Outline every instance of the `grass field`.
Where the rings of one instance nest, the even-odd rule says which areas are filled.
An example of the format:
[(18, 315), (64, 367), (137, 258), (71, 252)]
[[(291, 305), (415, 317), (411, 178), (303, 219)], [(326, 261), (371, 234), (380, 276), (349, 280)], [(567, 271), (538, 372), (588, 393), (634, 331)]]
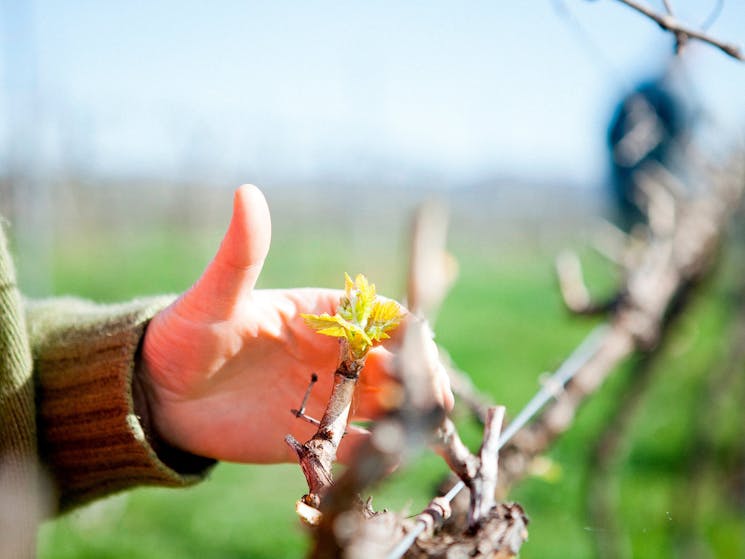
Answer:
[[(713, 282), (678, 325), (628, 437), (611, 486), (619, 501), (617, 534), (632, 557), (678, 557), (686, 538), (696, 538), (704, 548), (700, 557), (745, 557), (745, 498), (736, 499), (730, 482), (733, 447), (743, 451), (743, 390), (724, 396), (712, 427), (716, 469), (703, 473), (705, 492), (695, 503), (696, 520), (690, 529), (690, 435), (706, 374), (726, 350), (722, 341), (732, 312), (725, 281)], [(293, 514), (294, 500), (304, 492), (304, 480), (298, 466), (262, 467), (220, 464), (208, 481), (188, 490), (139, 489), (95, 504), (45, 524), (38, 539), (41, 559), (86, 558), (275, 558), (303, 556), (305, 536)], [(592, 322), (567, 316), (558, 299), (551, 271), (552, 253), (529, 246), (498, 251), (456, 240), (453, 247), (461, 266), (460, 278), (437, 322), (438, 341), (450, 351), (457, 364), (472, 375), (475, 383), (514, 414), (536, 390), (540, 373), (554, 369), (591, 328)], [(104, 302), (143, 294), (182, 291), (195, 279), (219, 240), (219, 234), (189, 235), (151, 233), (120, 239), (98, 236), (59, 246), (56, 253), (54, 285), (55, 293), (75, 293)], [(558, 474), (551, 480), (534, 476), (518, 486), (510, 497), (524, 505), (530, 519), (530, 539), (523, 549), (522, 558), (582, 558), (595, 556), (593, 538), (609, 529), (586, 516), (584, 509), (588, 451), (595, 436), (600, 432), (628, 372), (628, 367), (617, 372), (580, 414), (573, 429), (549, 453)], [(343, 272), (365, 271), (384, 293), (398, 295), (403, 276), (402, 255), (377, 244), (362, 251), (348, 240), (296, 239), (279, 234), (260, 284), (265, 287), (317, 284), (337, 287)], [(428, 499), (446, 470), (439, 459), (427, 454), (377, 490), (375, 506), (419, 510)], [(613, 273), (596, 259), (590, 261), (589, 274), (600, 291), (611, 289)], [(475, 444), (479, 432), (470, 424), (463, 425), (468, 440)]]

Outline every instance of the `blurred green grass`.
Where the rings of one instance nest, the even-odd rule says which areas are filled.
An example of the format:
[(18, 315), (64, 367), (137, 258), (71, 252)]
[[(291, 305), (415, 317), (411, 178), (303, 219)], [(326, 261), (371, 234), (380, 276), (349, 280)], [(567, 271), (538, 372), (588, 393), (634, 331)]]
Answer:
[[(307, 540), (293, 513), (294, 502), (305, 490), (299, 467), (220, 464), (207, 482), (185, 490), (137, 489), (45, 523), (39, 535), (39, 556), (43, 559), (83, 558), (302, 557)], [(552, 275), (552, 251), (528, 245), (504, 251), (456, 239), (452, 245), (461, 267), (459, 280), (441, 311), (436, 328), (439, 342), (450, 351), (456, 363), (471, 374), (475, 383), (514, 414), (538, 388), (540, 373), (555, 369), (591, 328), (592, 321), (568, 317), (561, 307)], [(614, 473), (619, 500), (620, 536), (634, 557), (677, 557), (680, 537), (678, 519), (689, 513), (687, 500), (689, 437), (695, 405), (708, 367), (725, 351), (722, 342), (731, 311), (725, 280), (710, 284), (707, 296), (696, 299), (666, 347), (656, 375), (626, 444), (627, 454)], [(59, 242), (55, 250), (53, 291), (58, 294), (76, 294), (100, 301), (114, 301), (150, 293), (181, 292), (196, 279), (219, 242), (220, 232), (149, 231), (125, 236), (91, 235)], [(548, 455), (560, 467), (561, 477), (553, 482), (531, 477), (519, 485), (509, 497), (523, 504), (531, 520), (529, 541), (523, 548), (522, 558), (594, 557), (593, 536), (607, 529), (586, 518), (583, 505), (588, 453), (595, 436), (600, 432), (629, 368), (620, 369), (580, 413), (573, 428)], [(400, 295), (405, 270), (403, 251), (374, 239), (336, 238), (321, 233), (299, 236), (278, 233), (259, 286), (340, 285), (342, 272), (366, 272), (384, 294)], [(745, 557), (745, 511), (731, 500), (715, 471), (710, 477), (695, 529), (713, 557)], [(376, 507), (422, 509), (446, 470), (438, 458), (425, 454), (376, 491)], [(588, 277), (600, 293), (612, 290), (613, 271), (592, 254), (586, 254)], [(742, 406), (732, 394), (721, 432), (729, 422), (742, 421)], [(462, 425), (467, 442), (477, 444), (478, 430), (469, 423)], [(719, 445), (727, 450), (743, 431), (734, 427)]]

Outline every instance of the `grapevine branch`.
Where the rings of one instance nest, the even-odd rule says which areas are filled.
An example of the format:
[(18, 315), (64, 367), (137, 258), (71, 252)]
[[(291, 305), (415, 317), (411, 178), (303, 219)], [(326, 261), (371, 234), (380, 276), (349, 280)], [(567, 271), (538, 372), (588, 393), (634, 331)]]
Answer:
[(664, 30), (673, 34), (676, 39), (676, 51), (680, 52), (689, 39), (697, 40), (708, 44), (720, 50), (729, 56), (741, 61), (745, 61), (745, 57), (740, 47), (734, 44), (722, 41), (706, 33), (686, 25), (678, 20), (673, 14), (670, 2), (665, 1), (666, 13), (658, 13), (647, 5), (637, 0), (617, 0), (617, 1), (642, 14), (653, 21)]
[[(615, 366), (634, 351), (650, 352), (666, 332), (671, 312), (710, 270), (724, 231), (724, 224), (741, 197), (744, 180), (730, 176), (718, 182), (711, 176), (714, 185), (706, 194), (692, 199), (656, 192), (654, 185), (647, 187), (645, 208), (651, 232), (633, 259), (623, 258), (625, 275), (614, 305), (609, 307), (607, 325), (599, 325), (498, 437), (503, 410), (489, 407), (482, 449), (478, 457), (471, 455), (444, 414), (431, 381), (433, 365), (426, 360), (430, 331), (427, 322), (413, 314), (407, 319), (396, 367), (403, 386), (402, 404), (374, 424), (370, 438), (343, 476), (332, 485), (329, 478), (319, 476), (313, 519), (317, 524), (313, 557), (343, 556), (348, 557), (444, 557), (454, 552), (476, 557), (515, 557), (526, 536), (527, 521), (519, 504), (495, 504), (494, 487), (498, 482), (501, 493), (526, 472), (533, 458), (569, 427), (580, 403), (599, 387)], [(363, 503), (359, 493), (381, 480), (418, 447), (434, 443), (461, 479), (446, 495), (434, 498), (425, 511), (409, 520), (396, 513), (375, 513), (369, 500)], [(408, 300), (417, 308), (437, 309), (449, 282), (440, 281), (442, 295), (424, 298), (412, 291), (420, 280), (410, 280)], [(471, 489), (465, 530), (437, 529), (444, 522), (467, 516), (454, 511), (465, 500), (455, 498), (465, 486)], [(429, 250), (435, 255), (432, 276), (443, 272), (443, 251)], [(593, 305), (587, 289), (584, 304)], [(499, 477), (495, 476), (499, 450)], [(581, 278), (577, 261), (574, 275)], [(525, 427), (536, 414), (539, 420)], [(418, 273), (418, 278), (427, 278), (427, 273)], [(391, 541), (400, 542), (391, 550)], [(543, 408), (553, 397), (556, 401)], [(312, 479), (308, 480), (313, 495)]]
[[(315, 329), (318, 333), (340, 339), (341, 359), (334, 373), (334, 381), (331, 394), (316, 433), (304, 444), (299, 443), (291, 434), (284, 439), (295, 452), (307, 481), (309, 490), (298, 505), (298, 513), (312, 525), (318, 521), (317, 512), (324, 494), (332, 484), (332, 468), (340, 442), (346, 431), (355, 388), (369, 351), (378, 342), (389, 337), (387, 333), (397, 327), (402, 317), (399, 305), (393, 301), (384, 301), (377, 297), (375, 286), (369, 283), (363, 275), (359, 274), (354, 281), (345, 275), (345, 295), (341, 297), (335, 315), (303, 315), (308, 327)], [(304, 407), (316, 378), (314, 373), (299, 410), (292, 410), (295, 416), (316, 423), (304, 415)], [(310, 506), (315, 512), (305, 508)]]
[(405, 398), (399, 409), (394, 410), (374, 424), (370, 440), (356, 454), (354, 460), (342, 477), (329, 489), (321, 503), (322, 521), (315, 535), (315, 547), (312, 557), (338, 556), (343, 548), (349, 557), (382, 557), (392, 541), (399, 537), (405, 520), (390, 513), (375, 513), (368, 507), (360, 507), (359, 493), (380, 481), (415, 449), (420, 448), (430, 440), (431, 435), (444, 418), (444, 412), (439, 404), (430, 379), (431, 371), (421, 358), (426, 351), (426, 343), (430, 334), (425, 322), (411, 317), (405, 326), (404, 339), (397, 358)]
[[(314, 533), (316, 544), (311, 556), (385, 557), (392, 543), (419, 524), (419, 519), (432, 529), (408, 554), (412, 557), (440, 557), (457, 549), (472, 556), (509, 557), (516, 555), (526, 537), (526, 519), (520, 505), (496, 505), (493, 492), (497, 482), (497, 441), (504, 411), (502, 407), (488, 409), (484, 441), (479, 457), (473, 456), (462, 444), (440, 406), (436, 388), (432, 382), (433, 366), (431, 352), (431, 332), (427, 323), (413, 312), (406, 321), (402, 345), (397, 354), (396, 370), (402, 382), (404, 398), (400, 406), (375, 423), (370, 439), (356, 455), (354, 461), (341, 478), (328, 487), (321, 500), (319, 524)], [(450, 457), (450, 464), (457, 468), (460, 460), (473, 467), (459, 471), (471, 488), (471, 504), (468, 508), (469, 530), (454, 534), (435, 533), (434, 528), (450, 514), (448, 503), (435, 498), (426, 511), (414, 519), (406, 519), (394, 513), (375, 513), (369, 501), (362, 504), (359, 493), (388, 475), (392, 467), (408, 458), (414, 449), (439, 441), (442, 454)], [(425, 295), (415, 292), (419, 283), (452, 269), (441, 246), (422, 247), (427, 243), (415, 233), (413, 259), (419, 272), (409, 282), (409, 300), (415, 309), (433, 312), (439, 305), (450, 281), (433, 281), (440, 286), (439, 292), (431, 290)], [(440, 221), (427, 218), (420, 222), (414, 231), (424, 231)], [(443, 428), (453, 436), (441, 437)], [(437, 244), (445, 241), (440, 234)]]
[[(617, 295), (618, 303), (609, 308), (611, 315), (607, 325), (598, 327), (559, 369), (502, 433), (498, 447), (502, 449), (500, 483), (502, 495), (512, 483), (526, 474), (533, 459), (570, 426), (576, 411), (586, 397), (593, 393), (620, 362), (636, 350), (646, 352), (655, 347), (668, 328), (673, 309), (682, 303), (683, 297), (694, 288), (712, 267), (717, 249), (723, 238), (729, 216), (739, 203), (745, 183), (739, 172), (710, 174), (711, 187), (705, 195), (693, 200), (685, 200), (679, 197), (663, 198), (675, 203), (674, 220), (662, 220), (655, 212), (667, 212), (664, 204), (646, 204), (650, 223), (665, 223), (665, 226), (653, 226), (649, 240), (634, 259), (639, 264), (626, 270), (627, 276)], [(401, 557), (415, 540), (429, 525), (420, 515), (417, 525), (387, 557), (393, 559)], [(466, 485), (460, 480), (438, 503), (450, 503)], [(557, 400), (544, 410), (533, 424), (522, 429), (553, 396)]]
[(287, 443), (296, 453), (309, 487), (309, 493), (303, 497), (303, 502), (310, 507), (318, 508), (321, 498), (332, 482), (331, 468), (336, 459), (336, 451), (346, 430), (353, 394), (361, 370), (364, 365), (364, 359), (351, 360), (343, 359), (334, 374), (334, 386), (324, 414), (313, 437), (304, 444), (299, 443), (293, 436), (288, 434), (285, 439)]
[[(617, 364), (636, 351), (647, 352), (655, 348), (667, 331), (674, 313), (713, 267), (717, 253), (726, 232), (729, 216), (739, 205), (745, 185), (741, 169), (727, 173), (703, 177), (712, 184), (708, 191), (692, 199), (675, 199), (675, 219), (671, 230), (663, 228), (652, 233), (640, 256), (638, 265), (626, 272), (626, 277), (618, 291), (618, 302), (610, 311), (607, 329), (586, 363), (582, 365), (555, 402), (545, 408), (533, 424), (517, 433), (511, 443), (501, 451), (500, 487), (502, 491), (526, 474), (528, 464), (570, 426), (577, 410), (587, 397), (598, 389)], [(648, 211), (654, 211), (654, 205), (649, 205)]]
[[(627, 551), (617, 529), (618, 524), (614, 512), (617, 505), (617, 483), (612, 476), (612, 470), (623, 451), (623, 443), (628, 436), (631, 426), (655, 375), (660, 373), (657, 361), (671, 337), (667, 336), (652, 351), (642, 354), (627, 375), (624, 386), (615, 399), (607, 423), (597, 438), (590, 456), (589, 478), (586, 485), (586, 515), (589, 523), (604, 527), (603, 532), (593, 531), (597, 555), (610, 558), (623, 556)], [(696, 508), (696, 493), (704, 470), (703, 463), (712, 456), (710, 449), (697, 446), (710, 435), (712, 425), (716, 425), (716, 411), (722, 408), (716, 402), (717, 396), (731, 389), (731, 377), (745, 354), (743, 343), (743, 296), (745, 285), (737, 289), (734, 299), (736, 309), (730, 327), (729, 352), (727, 358), (714, 367), (707, 366), (706, 374), (701, 384), (703, 397), (698, 398), (691, 417), (704, 419), (698, 422), (690, 443), (691, 451), (683, 453), (689, 457), (690, 484), (686, 485), (685, 496), (691, 504), (676, 524), (684, 547), (696, 541), (692, 524)], [(742, 249), (741, 231), (729, 234), (740, 253)], [(679, 317), (685, 305), (678, 305), (672, 312), (671, 323)]]
[[(588, 335), (585, 339), (533, 397), (509, 424), (499, 437), (496, 446), (496, 451), (501, 450), (509, 440), (533, 418), (544, 405), (559, 394), (566, 383), (584, 366), (594, 353), (606, 331), (606, 326), (599, 326)], [(406, 551), (425, 530), (428, 524), (426, 520), (418, 517), (416, 524), (386, 557), (390, 559), (397, 559), (403, 556)], [(460, 492), (466, 487), (466, 483), (461, 479), (442, 497), (440, 502), (451, 503)]]
[[(312, 372), (309, 384), (299, 409), (290, 409), (291, 413), (296, 417), (318, 427), (322, 426), (320, 421), (306, 414), (305, 411), (308, 400), (315, 384), (318, 380), (318, 375)], [(350, 433), (369, 434), (369, 431), (363, 428), (350, 424), (346, 426), (345, 434)], [(294, 443), (289, 443), (294, 449)], [(292, 437), (292, 441), (296, 441)]]
[(502, 405), (488, 408), (483, 441), (478, 457), (472, 454), (462, 442), (452, 421), (446, 418), (438, 430), (437, 435), (436, 447), (451, 469), (463, 482), (470, 490), (471, 501), (469, 509), (468, 528), (473, 531), (477, 529), (481, 520), (487, 517), (490, 511), (496, 504), (494, 498), (497, 480), (498, 442), (505, 409)]

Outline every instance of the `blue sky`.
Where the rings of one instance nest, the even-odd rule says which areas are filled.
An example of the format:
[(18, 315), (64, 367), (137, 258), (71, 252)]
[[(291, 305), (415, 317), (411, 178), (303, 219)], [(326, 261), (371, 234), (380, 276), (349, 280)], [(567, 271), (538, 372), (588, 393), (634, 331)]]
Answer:
[[(46, 167), (57, 170), (73, 160), (93, 171), (108, 174), (150, 174), (171, 179), (270, 181), (328, 176), (383, 179), (392, 173), (437, 177), (446, 184), (502, 172), (532, 178), (563, 177), (587, 183), (599, 180), (604, 168), (603, 135), (610, 112), (620, 90), (661, 66), (672, 40), (655, 26), (613, 0), (564, 0), (565, 5), (584, 35), (556, 11), (556, 0), (444, 2), (345, 1), (201, 2), (192, 1), (128, 2), (37, 0), (25, 5), (5, 0), (2, 15), (4, 97), (0, 97), (1, 152), (20, 137)], [(745, 120), (745, 67), (710, 48), (697, 45), (689, 53), (690, 92), (733, 134)], [(729, 0), (710, 33), (737, 43), (745, 43), (745, 2)], [(683, 19), (702, 21), (710, 7), (707, 2), (672, 1)], [(29, 25), (15, 25), (27, 13)]]

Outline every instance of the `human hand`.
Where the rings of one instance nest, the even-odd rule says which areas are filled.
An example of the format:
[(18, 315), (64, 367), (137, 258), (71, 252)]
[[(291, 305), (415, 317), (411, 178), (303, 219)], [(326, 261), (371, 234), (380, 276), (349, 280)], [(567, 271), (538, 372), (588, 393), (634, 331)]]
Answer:
[[(290, 410), (299, 406), (314, 371), (319, 380), (312, 390), (305, 412), (319, 420), (329, 396), (339, 358), (338, 340), (315, 334), (305, 323), (300, 314), (334, 314), (343, 291), (310, 288), (279, 290), (254, 290), (270, 245), (271, 225), (267, 204), (259, 189), (248, 184), (236, 190), (232, 220), (217, 254), (197, 283), (150, 322), (144, 339), (140, 371), (154, 427), (160, 438), (176, 448), (206, 457), (230, 461), (260, 463), (295, 461), (296, 457), (283, 440), (287, 433), (306, 441), (315, 431), (315, 427), (295, 417)], [(401, 340), (395, 335), (370, 352), (357, 386), (353, 420), (374, 419), (386, 410), (385, 397), (393, 383), (393, 353)], [(434, 384), (446, 409), (454, 404), (446, 372), (436, 359), (430, 359)], [(339, 446), (339, 459), (344, 462), (366, 435), (350, 431)], [(438, 350), (432, 341), (432, 357)]]

